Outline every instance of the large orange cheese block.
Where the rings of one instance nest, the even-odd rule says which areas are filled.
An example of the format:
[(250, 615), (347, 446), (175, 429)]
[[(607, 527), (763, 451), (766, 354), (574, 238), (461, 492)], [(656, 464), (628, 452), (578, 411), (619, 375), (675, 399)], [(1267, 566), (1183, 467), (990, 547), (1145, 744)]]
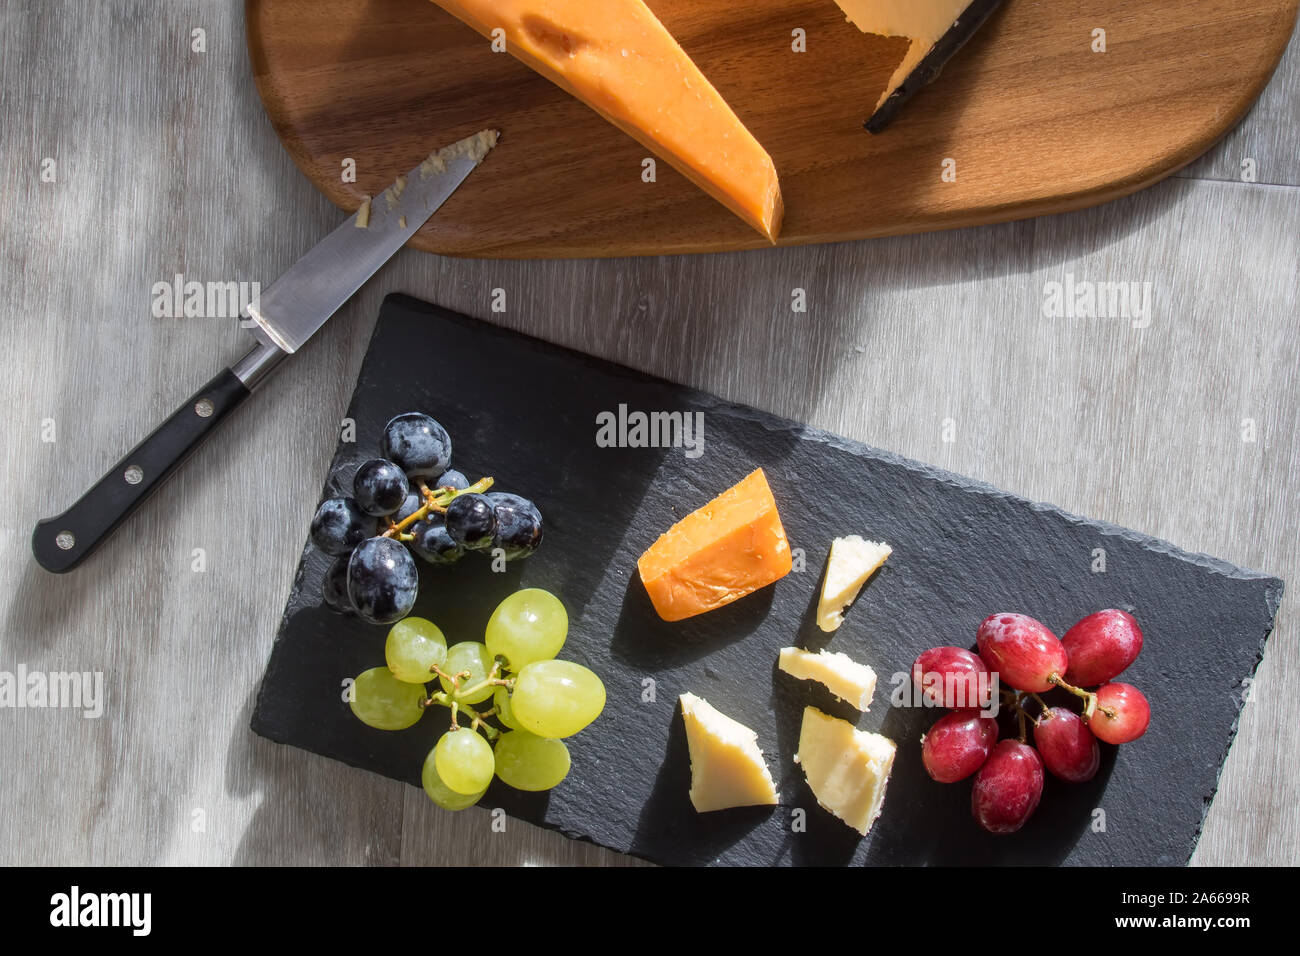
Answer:
[(771, 158), (642, 0), (433, 0), (488, 38), (503, 39), (508, 52), (582, 101), (679, 170), (773, 242), (780, 229), (783, 209), (777, 174)]
[(637, 561), (641, 579), (659, 616), (667, 621), (679, 621), (726, 605), (784, 577), (792, 569), (791, 551), (764, 471), (760, 468), (707, 504), (672, 526)]

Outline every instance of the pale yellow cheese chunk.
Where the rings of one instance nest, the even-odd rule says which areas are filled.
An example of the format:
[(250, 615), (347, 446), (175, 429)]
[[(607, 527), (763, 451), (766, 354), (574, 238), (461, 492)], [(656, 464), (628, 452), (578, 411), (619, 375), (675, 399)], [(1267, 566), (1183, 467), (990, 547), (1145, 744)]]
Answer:
[(971, 4), (971, 0), (835, 0), (848, 19), (863, 32), (883, 36), (910, 38), (911, 42), (908, 52), (890, 80), (876, 108), (901, 85), (926, 56), (937, 41), (943, 37)]
[(817, 614), (817, 624), (821, 630), (828, 633), (837, 630), (843, 622), (845, 608), (855, 599), (865, 582), (892, 554), (892, 548), (884, 542), (870, 542), (855, 535), (833, 539)]
[(880, 813), (896, 751), (895, 743), (882, 735), (861, 731), (846, 721), (832, 717), (813, 707), (807, 707), (804, 712), (796, 761), (803, 769), (810, 787), (819, 805), (865, 836)]
[(689, 692), (680, 697), (691, 763), (692, 781), (689, 796), (697, 812), (708, 812), (736, 807), (759, 805), (775, 805), (777, 801), (776, 789), (753, 730), (718, 711), (706, 701)]
[(851, 704), (860, 711), (867, 711), (871, 702), (877, 682), (877, 675), (871, 667), (854, 661), (843, 653), (832, 653), (823, 649), (817, 653), (794, 647), (787, 647), (780, 650), (778, 665), (781, 670), (798, 679), (816, 681), (824, 685), (837, 697)]

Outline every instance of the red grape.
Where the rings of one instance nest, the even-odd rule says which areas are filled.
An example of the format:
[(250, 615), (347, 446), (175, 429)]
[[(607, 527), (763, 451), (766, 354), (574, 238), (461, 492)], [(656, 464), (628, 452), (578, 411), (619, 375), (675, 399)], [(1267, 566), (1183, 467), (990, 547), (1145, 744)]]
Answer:
[(990, 670), (998, 672), (1000, 681), (1018, 690), (1030, 692), (1045, 692), (1055, 686), (1047, 679), (1053, 674), (1063, 676), (1069, 664), (1068, 655), (1060, 640), (1042, 623), (1025, 615), (1012, 613), (997, 613), (986, 618), (977, 629), (977, 642), (980, 654)]
[(964, 779), (979, 770), (986, 761), (996, 742), (998, 729), (995, 719), (980, 716), (979, 711), (967, 709), (951, 712), (940, 718), (922, 740), (922, 760), (926, 770), (933, 779), (941, 783), (951, 783)]
[(1126, 612), (1116, 609), (1107, 609), (1085, 617), (1068, 630), (1061, 640), (1069, 657), (1069, 668), (1064, 677), (1069, 683), (1083, 687), (1092, 687), (1110, 680), (1122, 673), (1138, 657), (1143, 645), (1143, 633), (1135, 618)]
[[(1096, 690), (1096, 710), (1089, 719), (1089, 727), (1094, 735), (1101, 740), (1113, 744), (1123, 744), (1136, 740), (1147, 731), (1150, 721), (1150, 705), (1142, 692), (1132, 685), (1120, 682), (1105, 683)], [(1102, 708), (1112, 709), (1117, 715), (1113, 718), (1104, 713)]]
[(912, 669), (912, 678), (929, 704), (954, 709), (983, 707), (986, 703), (980, 695), (988, 686), (988, 668), (978, 656), (967, 650), (958, 647), (944, 646), (925, 650), (916, 660)]
[(979, 825), (990, 833), (999, 834), (1013, 833), (1020, 829), (1037, 808), (1043, 790), (1044, 776), (1042, 759), (1034, 748), (1014, 740), (1007, 739), (998, 743), (976, 776), (972, 792), (972, 814)]
[(1077, 713), (1062, 707), (1054, 707), (1043, 712), (1034, 727), (1034, 741), (1048, 770), (1061, 779), (1076, 783), (1086, 782), (1094, 777), (1100, 765), (1100, 749), (1096, 738)]

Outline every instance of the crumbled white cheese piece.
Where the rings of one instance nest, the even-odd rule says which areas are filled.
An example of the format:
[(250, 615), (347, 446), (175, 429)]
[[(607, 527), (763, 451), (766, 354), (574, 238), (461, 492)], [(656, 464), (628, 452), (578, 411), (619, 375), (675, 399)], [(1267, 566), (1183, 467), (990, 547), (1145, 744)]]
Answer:
[(811, 706), (805, 708), (797, 753), (794, 759), (804, 771), (809, 786), (819, 805), (865, 836), (881, 811), (897, 748), (893, 741), (878, 734), (860, 731), (846, 721), (832, 717)]
[(480, 162), (499, 141), (499, 130), (483, 130), (474, 135), (431, 153), (420, 166), (422, 180), (427, 179), (434, 175), (444, 173), (447, 167), (447, 162), (464, 156), (475, 162)]
[(697, 812), (703, 813), (744, 806), (777, 804), (778, 798), (774, 783), (753, 730), (718, 711), (705, 700), (686, 692), (680, 698), (691, 766), (691, 782), (689, 797)]
[(854, 661), (843, 653), (832, 653), (823, 649), (816, 654), (796, 647), (787, 647), (780, 650), (778, 664), (779, 669), (798, 679), (817, 681), (829, 689), (836, 697), (851, 704), (860, 711), (867, 712), (877, 684), (877, 675), (871, 667)]
[(866, 581), (892, 554), (891, 546), (883, 542), (869, 542), (855, 535), (834, 539), (830, 552), (817, 615), (817, 622), (820, 629), (827, 633), (835, 631), (843, 623), (844, 609), (853, 602)]

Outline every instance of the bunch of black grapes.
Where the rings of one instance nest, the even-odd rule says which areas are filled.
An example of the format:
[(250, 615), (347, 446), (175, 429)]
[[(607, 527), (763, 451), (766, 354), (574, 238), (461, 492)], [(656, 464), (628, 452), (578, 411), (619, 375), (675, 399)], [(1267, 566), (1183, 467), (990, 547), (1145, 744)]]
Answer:
[(508, 562), (528, 557), (541, 544), (543, 533), (541, 513), (531, 501), (518, 495), (485, 490), (493, 484), (489, 477), (471, 484), (463, 473), (451, 469), (452, 440), (441, 424), (427, 414), (412, 412), (393, 417), (385, 426), (381, 447), (382, 457), (365, 461), (355, 473), (352, 496), (326, 499), (319, 507), (311, 523), (311, 540), (320, 551), (336, 557), (323, 578), (323, 595), (326, 605), (339, 612), (353, 611), (369, 623), (390, 624), (409, 614), (418, 594), (418, 572), (411, 552), (431, 565), (452, 565), (470, 551), (500, 552)]

